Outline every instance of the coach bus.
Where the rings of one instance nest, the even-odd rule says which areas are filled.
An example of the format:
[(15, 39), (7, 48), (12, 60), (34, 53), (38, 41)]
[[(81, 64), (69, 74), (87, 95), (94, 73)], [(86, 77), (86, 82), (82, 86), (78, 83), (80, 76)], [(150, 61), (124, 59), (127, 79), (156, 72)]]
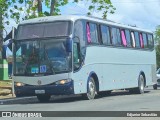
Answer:
[(145, 86), (153, 85), (156, 79), (156, 57), (154, 47), (153, 35), (151, 31), (146, 30), (101, 19), (87, 16), (67, 15), (69, 16), (56, 16), (37, 18), (24, 21), (18, 26), (15, 37), (13, 41), (13, 65), (14, 63), (13, 72), (13, 77), (15, 89), (15, 93), (17, 97), (22, 96), (36, 96), (41, 101), (48, 101), (52, 95), (63, 95), (80, 94), (84, 96), (88, 99), (94, 99), (99, 94), (109, 94), (112, 90), (119, 89), (126, 89), (132, 92), (143, 94)]

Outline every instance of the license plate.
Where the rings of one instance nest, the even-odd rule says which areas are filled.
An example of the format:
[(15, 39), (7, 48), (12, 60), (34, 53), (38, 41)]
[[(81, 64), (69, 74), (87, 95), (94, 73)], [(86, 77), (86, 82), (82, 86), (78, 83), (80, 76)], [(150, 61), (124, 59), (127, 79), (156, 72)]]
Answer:
[(45, 94), (45, 90), (35, 90), (35, 94)]

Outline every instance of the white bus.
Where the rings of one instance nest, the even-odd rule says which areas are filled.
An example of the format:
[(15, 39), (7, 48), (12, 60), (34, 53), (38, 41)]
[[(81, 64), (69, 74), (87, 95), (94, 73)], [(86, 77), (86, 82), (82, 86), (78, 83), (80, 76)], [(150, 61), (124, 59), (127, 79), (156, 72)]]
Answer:
[(97, 94), (109, 93), (113, 90), (118, 89), (127, 89), (131, 92), (144, 93), (144, 87), (146, 86), (153, 85), (156, 79), (156, 57), (154, 47), (153, 35), (150, 31), (116, 23), (111, 21), (85, 16), (67, 15), (69, 16), (56, 16), (37, 18), (29, 20), (23, 21), (18, 27), (14, 41), (14, 48), (13, 52), (14, 60), (13, 77), (16, 96), (36, 96), (41, 101), (46, 101), (50, 99), (51, 95), (61, 95), (82, 94), (88, 99), (94, 99)]

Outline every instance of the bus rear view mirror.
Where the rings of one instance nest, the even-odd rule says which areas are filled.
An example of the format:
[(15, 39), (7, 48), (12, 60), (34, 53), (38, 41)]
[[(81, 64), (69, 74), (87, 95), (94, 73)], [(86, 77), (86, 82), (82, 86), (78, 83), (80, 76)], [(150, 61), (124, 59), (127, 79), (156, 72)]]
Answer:
[(71, 39), (67, 39), (66, 42), (66, 48), (67, 52), (72, 52), (72, 40)]

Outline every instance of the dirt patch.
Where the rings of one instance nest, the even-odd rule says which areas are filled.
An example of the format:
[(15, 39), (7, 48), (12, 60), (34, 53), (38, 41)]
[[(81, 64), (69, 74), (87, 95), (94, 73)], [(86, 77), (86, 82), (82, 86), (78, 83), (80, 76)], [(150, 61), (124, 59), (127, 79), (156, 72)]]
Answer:
[(11, 90), (9, 89), (0, 89), (0, 99), (9, 98), (11, 98), (12, 97)]
[(0, 99), (13, 98), (12, 95), (13, 94), (9, 94), (5, 95), (0, 95)]

